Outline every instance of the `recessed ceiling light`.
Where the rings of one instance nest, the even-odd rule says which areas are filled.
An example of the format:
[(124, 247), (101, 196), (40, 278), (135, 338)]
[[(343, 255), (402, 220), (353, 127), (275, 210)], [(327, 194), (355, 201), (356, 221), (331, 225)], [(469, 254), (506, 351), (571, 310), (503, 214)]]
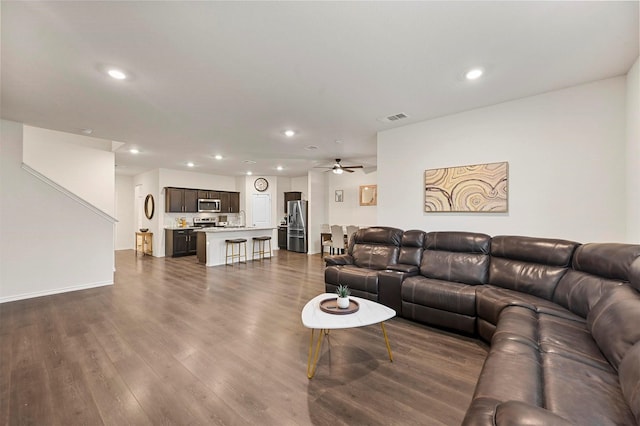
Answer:
[(192, 162), (188, 162), (186, 165), (189, 167), (193, 167), (196, 165)]
[(138, 154), (139, 152), (139, 150), (135, 148), (133, 148), (128, 151), (133, 154)]
[(246, 174), (250, 176), (252, 175), (252, 172), (251, 171), (247, 171)]
[(282, 171), (283, 169), (283, 167), (281, 166), (277, 166), (277, 168), (275, 168), (279, 171)]
[(110, 76), (115, 79), (119, 80), (123, 80), (127, 78), (126, 74), (120, 70), (116, 69), (109, 69), (108, 72), (109, 76)]
[(285, 130), (284, 132), (285, 136), (290, 137), (294, 136), (297, 133), (293, 130)]
[(220, 154), (216, 155), (215, 154), (215, 159), (217, 160), (221, 160), (223, 158), (222, 155), (218, 155)]
[(481, 77), (484, 73), (483, 69), (479, 68), (475, 68), (470, 70), (465, 73), (465, 78), (468, 80), (475, 80)]

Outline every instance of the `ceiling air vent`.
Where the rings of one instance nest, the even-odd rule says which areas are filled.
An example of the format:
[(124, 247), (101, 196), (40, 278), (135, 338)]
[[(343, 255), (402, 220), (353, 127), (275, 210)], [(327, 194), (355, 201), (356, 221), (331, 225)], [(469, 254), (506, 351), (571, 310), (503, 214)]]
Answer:
[(389, 123), (394, 122), (408, 118), (408, 115), (404, 113), (399, 113), (385, 117), (379, 119), (379, 121)]

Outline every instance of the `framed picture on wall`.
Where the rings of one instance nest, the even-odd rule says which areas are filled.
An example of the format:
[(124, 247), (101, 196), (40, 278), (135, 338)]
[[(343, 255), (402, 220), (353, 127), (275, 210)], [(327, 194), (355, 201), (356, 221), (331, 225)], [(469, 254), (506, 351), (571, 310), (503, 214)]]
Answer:
[(343, 202), (343, 190), (335, 190), (335, 202)]
[(377, 206), (377, 185), (364, 185), (360, 186), (359, 201), (360, 206)]

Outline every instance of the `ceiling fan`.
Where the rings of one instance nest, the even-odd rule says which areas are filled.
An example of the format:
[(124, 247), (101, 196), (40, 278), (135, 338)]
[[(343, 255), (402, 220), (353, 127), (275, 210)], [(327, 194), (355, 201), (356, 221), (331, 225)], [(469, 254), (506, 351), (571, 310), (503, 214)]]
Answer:
[(355, 171), (351, 169), (361, 169), (364, 167), (361, 165), (349, 166), (345, 166), (341, 165), (341, 159), (337, 158), (334, 163), (332, 167), (317, 167), (320, 168), (325, 168), (330, 169), (326, 171), (331, 171), (335, 174), (341, 174), (344, 172), (352, 173)]

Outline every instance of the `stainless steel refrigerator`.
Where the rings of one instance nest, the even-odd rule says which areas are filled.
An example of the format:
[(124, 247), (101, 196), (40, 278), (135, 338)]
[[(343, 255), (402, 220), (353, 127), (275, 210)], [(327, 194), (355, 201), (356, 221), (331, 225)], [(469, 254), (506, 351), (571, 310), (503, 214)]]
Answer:
[(287, 250), (296, 252), (307, 253), (308, 247), (308, 238), (307, 201), (297, 200), (299, 201), (288, 201), (288, 207)]

